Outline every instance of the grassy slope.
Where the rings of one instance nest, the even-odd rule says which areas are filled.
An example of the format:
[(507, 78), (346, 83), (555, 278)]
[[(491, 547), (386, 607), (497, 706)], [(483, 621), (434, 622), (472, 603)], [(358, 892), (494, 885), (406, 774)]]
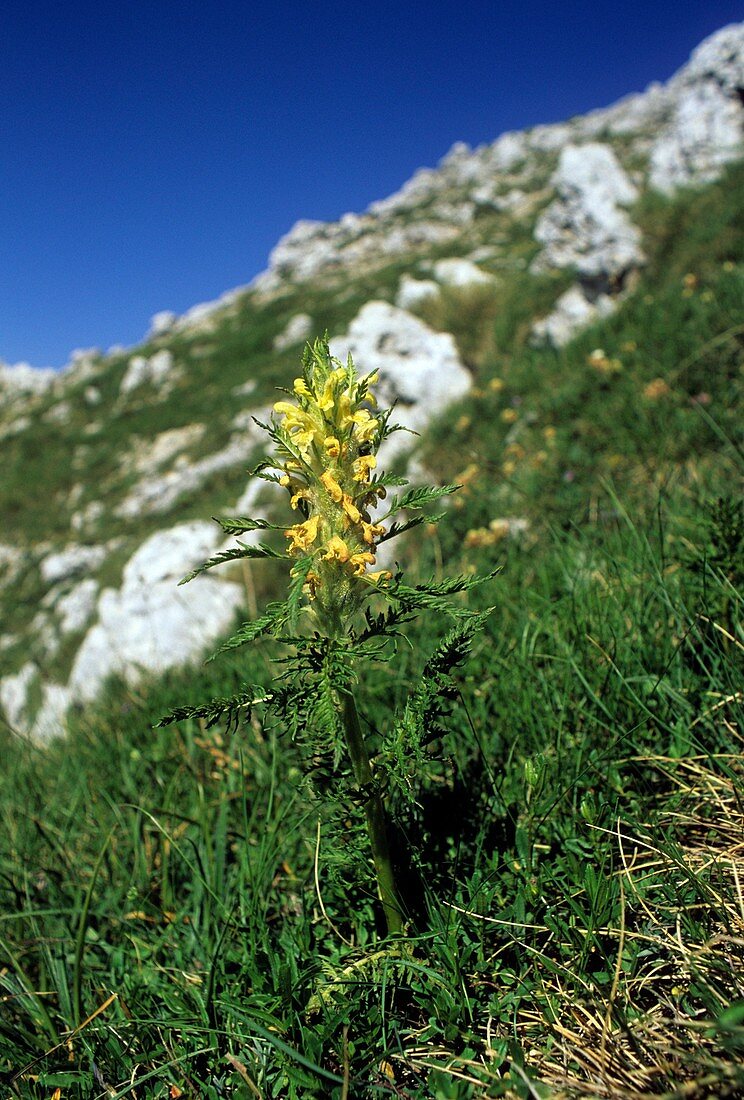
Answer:
[[(415, 779), (417, 804), (393, 806), (407, 862), (415, 947), (412, 955), (378, 955), (353, 802), (325, 815), (317, 844), (318, 810), (303, 785), (292, 745), (258, 722), (235, 735), (183, 726), (154, 734), (151, 723), (173, 706), (272, 677), (264, 648), (130, 691), (114, 686), (98, 712), (78, 716), (70, 740), (43, 753), (3, 740), (0, 963), (0, 1067), (21, 1096), (115, 1096), (541, 1096), (563, 1091), (585, 1096), (717, 1096), (743, 1089), (741, 791), (742, 535), (731, 516), (712, 524), (712, 503), (741, 485), (741, 430), (744, 171), (701, 193), (641, 210), (651, 254), (645, 282), (618, 314), (559, 353), (527, 348), (526, 284), (514, 283), (497, 303), (451, 295), (440, 324), (471, 311), (461, 330), (480, 388), (422, 442), (424, 458), (437, 474), (466, 481), (446, 523), (411, 547), (412, 570), (504, 567), (485, 599), (498, 606), (469, 666), (447, 741)], [(402, 702), (441, 623), (415, 629), (395, 666), (369, 670), (362, 697), (371, 728), (385, 730), (391, 701)], [(480, 531), (504, 515), (531, 521), (522, 540), (496, 543)], [(587, 362), (599, 345), (616, 368)], [(324, 325), (321, 301), (310, 311)]]

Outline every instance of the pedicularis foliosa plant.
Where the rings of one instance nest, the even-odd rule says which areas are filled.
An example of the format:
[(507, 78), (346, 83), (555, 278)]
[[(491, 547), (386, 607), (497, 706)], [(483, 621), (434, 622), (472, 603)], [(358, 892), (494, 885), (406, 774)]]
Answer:
[[(214, 557), (183, 579), (182, 584), (214, 566), (240, 558), (277, 557), (291, 562), (287, 600), (270, 604), (262, 617), (242, 625), (220, 651), (253, 643), (262, 635), (272, 635), (290, 648), (269, 691), (247, 687), (235, 696), (173, 711), (159, 725), (196, 717), (210, 726), (225, 716), (233, 724), (260, 704), (279, 717), (282, 728), (314, 755), (331, 756), (338, 789), (351, 768), (353, 802), (363, 807), (379, 893), (389, 933), (401, 933), (406, 919), (395, 879), (385, 801), (390, 790), (414, 798), (416, 772), (432, 739), (443, 731), (442, 723), (456, 695), (452, 671), (467, 658), (472, 641), (489, 611), (477, 613), (453, 598), (492, 577), (459, 577), (408, 585), (401, 573), (375, 567), (379, 545), (420, 524), (441, 520), (422, 510), (458, 487), (416, 488), (394, 493), (409, 482), (379, 470), (377, 455), (382, 442), (402, 427), (390, 423), (391, 410), (378, 410), (372, 389), (377, 373), (358, 378), (350, 356), (346, 366), (331, 356), (326, 338), (305, 349), (302, 373), (285, 399), (275, 403), (270, 424), (260, 424), (273, 444), (273, 454), (251, 472), (286, 489), (297, 521), (288, 527), (253, 518), (217, 519), (226, 534), (252, 538)], [(401, 635), (401, 628), (424, 610), (453, 617), (453, 626), (426, 663), (421, 678), (376, 744), (374, 757), (356, 705), (355, 688), (367, 662), (391, 659)], [(257, 531), (282, 530), (287, 546), (282, 552), (255, 540)]]

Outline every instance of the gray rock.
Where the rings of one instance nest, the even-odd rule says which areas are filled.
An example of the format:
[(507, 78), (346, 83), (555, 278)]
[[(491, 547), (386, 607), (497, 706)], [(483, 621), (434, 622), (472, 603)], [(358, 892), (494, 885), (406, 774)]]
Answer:
[(29, 692), (39, 673), (38, 667), (32, 662), (26, 662), (18, 673), (4, 677), (0, 682), (0, 705), (9, 726), (16, 732), (27, 732), (27, 712)]
[(400, 308), (406, 310), (416, 307), (425, 301), (440, 297), (440, 288), (437, 282), (430, 280), (414, 278), (405, 274), (401, 277), (396, 297), (396, 305)]
[[(414, 431), (421, 431), (429, 421), (471, 388), (471, 377), (461, 362), (452, 336), (447, 333), (437, 333), (411, 314), (382, 301), (373, 301), (366, 304), (352, 322), (346, 335), (333, 340), (331, 344), (332, 353), (344, 363), (350, 351), (358, 370), (364, 374), (378, 369), (380, 378), (377, 390), (381, 401), (385, 406), (396, 402), (395, 421)], [(397, 433), (384, 443), (384, 457), (387, 462), (395, 454), (410, 448), (410, 438), (404, 433)]]
[(172, 331), (178, 318), (176, 313), (172, 311), (164, 310), (158, 312), (151, 317), (150, 327), (147, 335), (147, 339), (153, 339), (167, 334)]
[(59, 379), (59, 372), (46, 368), (42, 369), (36, 368), (25, 362), (9, 364), (0, 361), (0, 400), (13, 398), (19, 395), (41, 394), (48, 390)]
[(120, 394), (125, 395), (147, 382), (157, 386), (171, 374), (173, 367), (173, 355), (168, 349), (162, 349), (148, 358), (142, 355), (135, 355), (130, 360), (120, 386)]
[(273, 347), (275, 351), (282, 351), (288, 348), (305, 342), (312, 335), (313, 321), (308, 313), (298, 313), (290, 319), (284, 329), (273, 341)]
[(85, 578), (76, 585), (56, 602), (55, 609), (60, 617), (60, 630), (62, 634), (69, 634), (82, 630), (92, 617), (95, 612), (99, 587), (97, 581), (92, 578)]
[(617, 280), (644, 262), (639, 230), (634, 226), (621, 206), (633, 202), (638, 192), (620, 165), (612, 149), (606, 145), (592, 143), (581, 146), (569, 145), (563, 149), (557, 170), (552, 180), (558, 195), (538, 221), (534, 235), (544, 248), (533, 263), (532, 270), (538, 272), (548, 269), (575, 268), (581, 279), (604, 281)]
[(485, 272), (470, 260), (461, 258), (445, 258), (435, 262), (432, 267), (436, 279), (444, 285), (455, 288), (462, 288), (477, 285), (493, 285), (495, 281), (494, 276)]
[(736, 24), (724, 28), (705, 40), (693, 53), (689, 62), (670, 82), (668, 87), (675, 97), (673, 115), (668, 125), (660, 134), (651, 151), (649, 179), (651, 185), (668, 194), (681, 186), (708, 182), (716, 178), (726, 164), (744, 155), (744, 105), (741, 98), (744, 85), (744, 24)]
[(616, 307), (616, 300), (608, 295), (599, 294), (592, 302), (580, 285), (575, 285), (565, 292), (558, 300), (551, 314), (535, 323), (532, 330), (533, 343), (549, 343), (557, 347), (564, 346), (582, 329), (595, 321), (612, 313)]
[(100, 545), (87, 546), (83, 545), (69, 545), (63, 550), (49, 555), (43, 559), (40, 565), (41, 576), (47, 584), (56, 584), (90, 570), (96, 569), (106, 558), (108, 551), (106, 546)]
[(151, 536), (125, 565), (121, 589), (104, 589), (98, 603), (99, 621), (90, 629), (76, 656), (68, 686), (73, 699), (93, 700), (109, 675), (120, 674), (132, 685), (144, 675), (156, 674), (198, 658), (229, 626), (243, 598), (240, 586), (219, 579), (213, 574), (199, 577), (186, 588), (176, 586), (184, 574), (210, 556), (221, 536), (216, 524), (194, 521)]

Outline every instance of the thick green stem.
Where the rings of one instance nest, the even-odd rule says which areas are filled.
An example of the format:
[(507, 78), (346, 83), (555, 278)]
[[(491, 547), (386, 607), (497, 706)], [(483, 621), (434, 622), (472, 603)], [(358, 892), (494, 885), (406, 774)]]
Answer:
[(379, 892), (385, 915), (389, 934), (396, 934), (402, 931), (403, 917), (395, 883), (389, 847), (385, 812), (381, 796), (375, 784), (353, 694), (349, 693), (343, 695), (343, 716), (347, 743), (357, 785), (366, 798), (365, 807), (368, 831), (378, 883)]

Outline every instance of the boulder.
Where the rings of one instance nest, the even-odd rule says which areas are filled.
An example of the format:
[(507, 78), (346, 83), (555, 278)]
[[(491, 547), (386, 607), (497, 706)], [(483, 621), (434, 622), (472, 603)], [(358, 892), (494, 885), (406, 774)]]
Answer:
[(668, 88), (675, 95), (672, 118), (655, 141), (650, 156), (649, 179), (650, 185), (668, 194), (681, 186), (699, 184), (715, 179), (726, 164), (744, 155), (744, 23), (723, 28), (708, 38), (694, 51), (688, 64), (670, 81)]
[(312, 334), (313, 322), (309, 314), (305, 313), (300, 313), (291, 317), (284, 329), (273, 341), (273, 347), (275, 351), (282, 351), (296, 345), (304, 343)]
[(477, 285), (494, 285), (495, 277), (485, 272), (470, 260), (462, 258), (445, 258), (435, 262), (432, 267), (436, 279), (441, 283), (449, 287), (462, 288)]
[(439, 296), (440, 290), (438, 283), (432, 280), (414, 278), (404, 273), (400, 280), (395, 303), (401, 309), (408, 310), (417, 306), (423, 302)]
[(136, 355), (131, 358), (120, 385), (120, 394), (125, 395), (147, 382), (157, 386), (171, 373), (173, 366), (173, 355), (168, 349), (162, 349), (148, 358), (142, 355)]
[(608, 145), (589, 143), (584, 145), (568, 145), (562, 151), (557, 169), (551, 181), (558, 195), (540, 218), (535, 229), (535, 237), (544, 247), (532, 265), (533, 272), (573, 267), (581, 279), (609, 285), (620, 281), (630, 271), (644, 262), (639, 232), (621, 207), (637, 199), (637, 191)]
[(535, 323), (532, 329), (532, 338), (534, 343), (549, 343), (556, 347), (562, 347), (570, 341), (576, 333), (595, 321), (610, 314), (616, 308), (614, 299), (608, 295), (599, 294), (592, 301), (580, 285), (575, 285), (565, 292), (558, 300), (551, 314)]
[(56, 584), (91, 570), (95, 570), (106, 558), (108, 551), (105, 545), (82, 545), (75, 544), (67, 546), (64, 550), (50, 554), (41, 561), (40, 568), (41, 576), (47, 584)]
[[(408, 312), (382, 301), (371, 301), (364, 306), (353, 320), (346, 335), (334, 339), (331, 344), (332, 353), (344, 363), (350, 351), (359, 372), (366, 373), (378, 370), (380, 379), (377, 392), (382, 405), (396, 404), (394, 421), (413, 431), (421, 431), (429, 421), (453, 402), (465, 395), (471, 387), (471, 377), (459, 358), (453, 337), (448, 333), (438, 333)], [(389, 461), (393, 454), (407, 449), (411, 442), (405, 433), (396, 433), (384, 443), (384, 460)]]
[(4, 677), (0, 682), (0, 704), (7, 723), (15, 732), (26, 732), (28, 728), (27, 723), (27, 709), (29, 692), (39, 673), (38, 667), (32, 662), (26, 662), (18, 673)]
[(145, 675), (157, 674), (196, 659), (227, 630), (243, 598), (242, 587), (208, 574), (193, 581), (187, 589), (176, 587), (182, 576), (210, 556), (220, 540), (220, 531), (216, 524), (194, 521), (152, 535), (125, 565), (121, 588), (103, 590), (98, 603), (98, 621), (88, 632), (75, 658), (68, 686), (71, 699), (93, 700), (109, 676), (117, 673), (133, 684)]

